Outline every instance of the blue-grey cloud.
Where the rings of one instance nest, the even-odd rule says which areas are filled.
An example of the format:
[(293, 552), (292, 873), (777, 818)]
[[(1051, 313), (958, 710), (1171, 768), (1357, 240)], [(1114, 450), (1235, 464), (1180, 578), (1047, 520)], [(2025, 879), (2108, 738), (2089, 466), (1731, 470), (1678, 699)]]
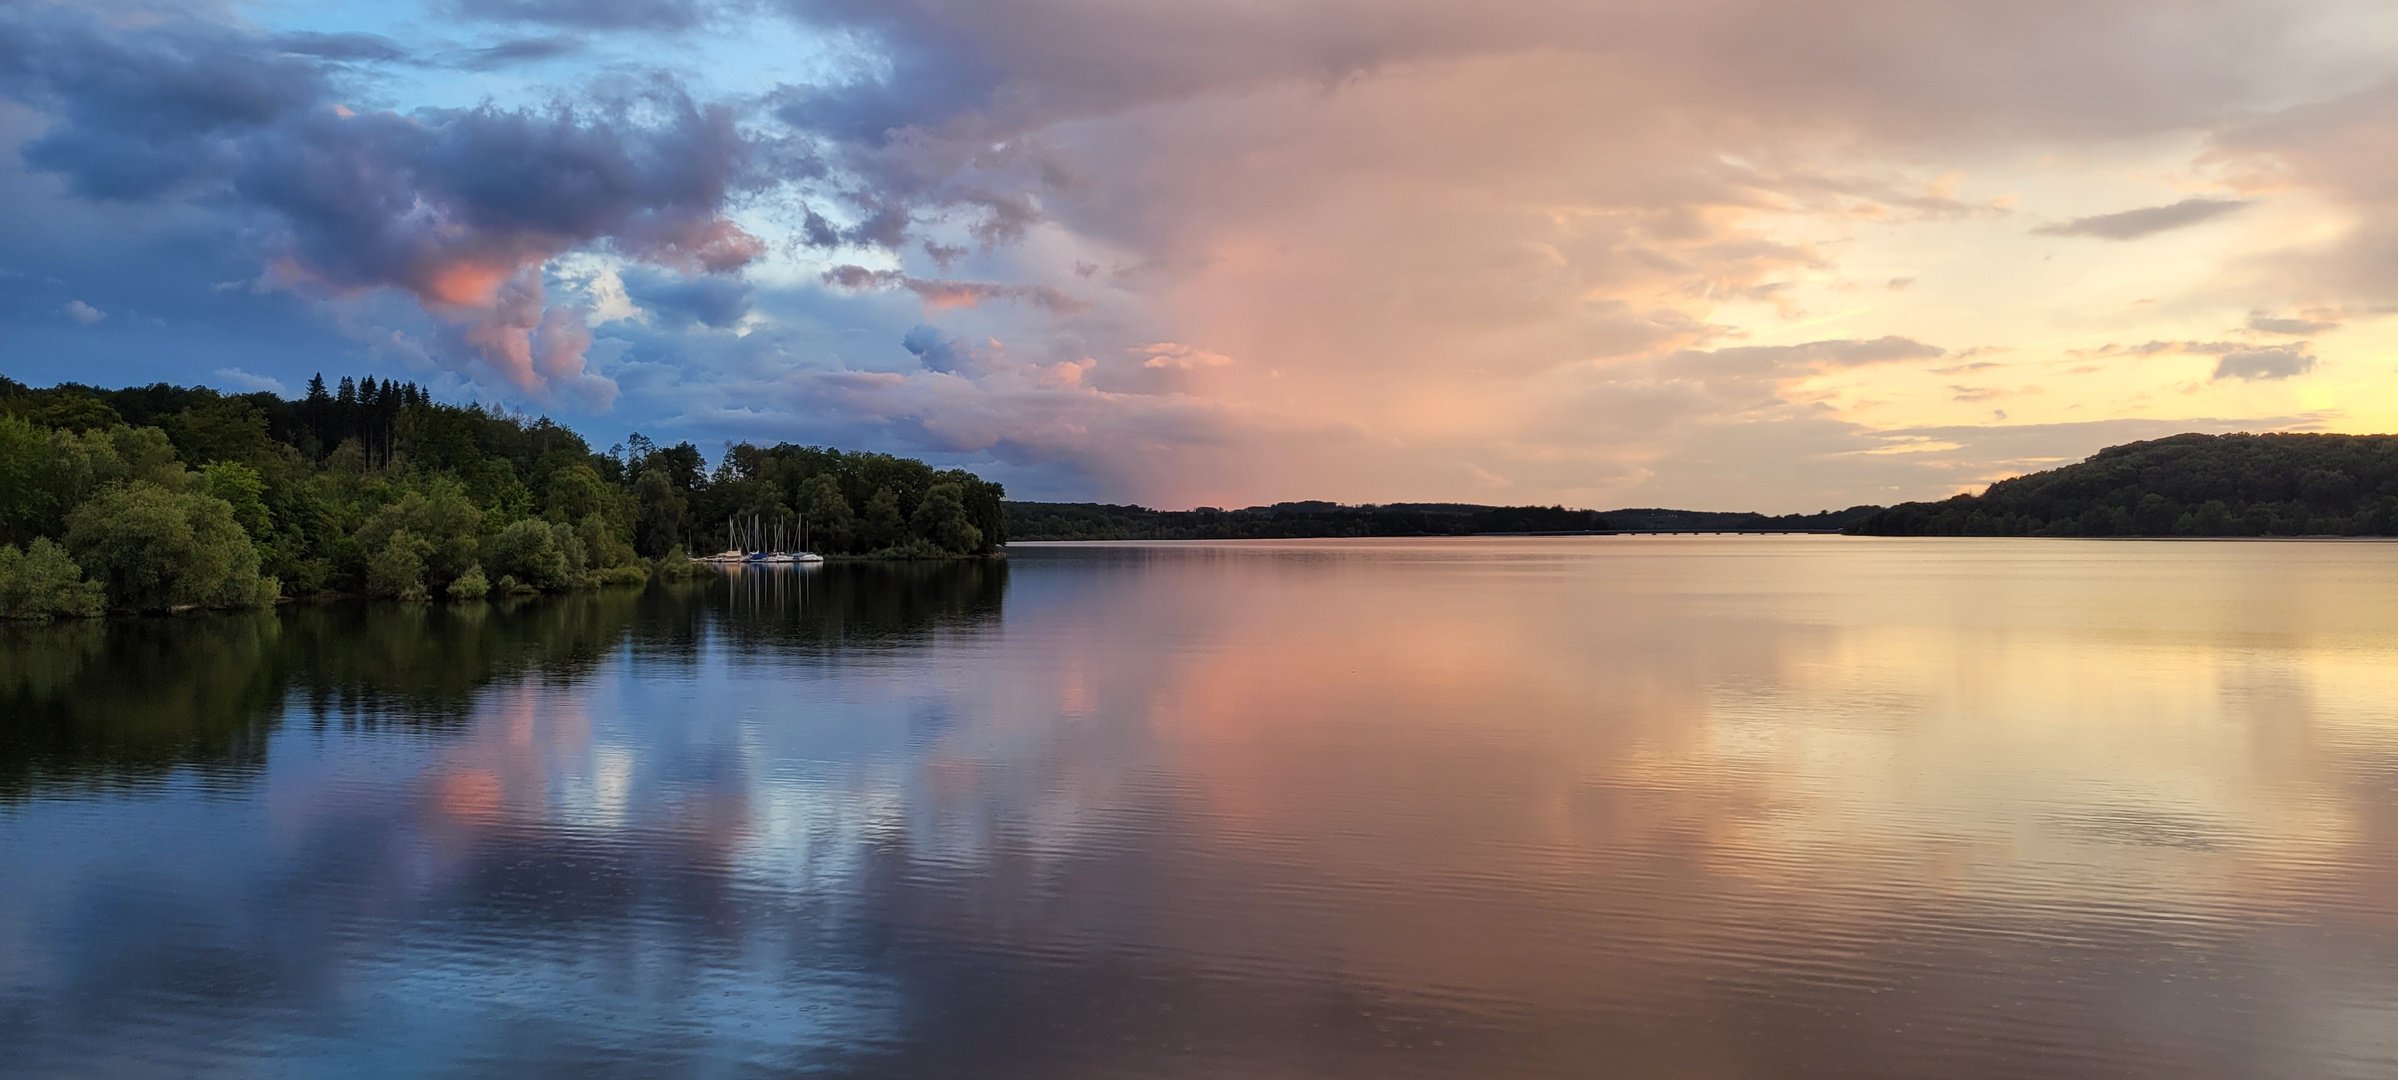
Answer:
[(453, 0), (444, 7), (455, 16), (488, 21), (529, 23), (594, 30), (682, 30), (699, 26), (708, 16), (707, 8), (696, 0)]
[(2316, 365), (2316, 360), (2305, 343), (2291, 346), (2261, 347), (2223, 353), (2219, 359), (2212, 377), (2217, 380), (2233, 378), (2249, 381), (2286, 379), (2311, 372)]
[(2251, 315), (2247, 323), (2249, 329), (2264, 333), (2299, 337), (2315, 335), (2338, 329), (2342, 325), (2339, 321), (2284, 317), (2275, 317), (2259, 312)]
[(560, 253), (589, 246), (692, 272), (730, 271), (758, 256), (764, 246), (723, 216), (728, 199), (771, 182), (728, 108), (698, 104), (670, 86), (652, 87), (641, 99), (534, 111), (493, 106), (403, 113), (348, 110), (338, 66), (229, 26), (187, 20), (120, 29), (73, 11), (44, 8), (0, 14), (0, 93), (54, 116), (56, 122), (20, 149), (27, 164), (62, 177), (78, 196), (124, 203), (173, 204), (230, 218), (255, 237), (271, 283), (326, 295), (402, 289), (454, 327), (447, 339), (523, 390), (542, 395), (584, 381), (580, 317), (545, 305), (539, 266)]
[(275, 49), (285, 53), (335, 61), (396, 61), (410, 58), (410, 52), (396, 41), (383, 36), (359, 32), (328, 33), (322, 32), (293, 32), (275, 35), (268, 43)]
[(2192, 198), (2166, 205), (2080, 218), (2033, 230), (2038, 235), (2094, 238), (2123, 241), (2136, 239), (2213, 220), (2240, 210), (2251, 204), (2244, 200)]
[(902, 346), (927, 368), (935, 371), (955, 374), (975, 364), (976, 357), (972, 347), (954, 338), (945, 335), (934, 326), (919, 324), (902, 337)]
[(531, 63), (579, 54), (587, 50), (589, 44), (581, 38), (569, 35), (543, 36), (511, 39), (469, 51), (455, 62), (455, 66), (468, 70), (489, 71), (524, 63)]
[(690, 275), (661, 272), (638, 266), (625, 269), (620, 276), (629, 297), (668, 326), (685, 326), (695, 323), (718, 328), (733, 326), (749, 312), (754, 286), (733, 275)]

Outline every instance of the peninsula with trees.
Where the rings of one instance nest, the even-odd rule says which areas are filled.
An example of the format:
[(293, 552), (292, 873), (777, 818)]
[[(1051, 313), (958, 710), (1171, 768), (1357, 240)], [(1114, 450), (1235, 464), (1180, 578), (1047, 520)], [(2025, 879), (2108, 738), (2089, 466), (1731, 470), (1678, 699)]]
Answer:
[(344, 378), (330, 388), (320, 375), (298, 399), (162, 384), (113, 390), (68, 383), (40, 390), (0, 377), (0, 617), (41, 618), (132, 611), (261, 606), (285, 598), (349, 594), (412, 600), (560, 591), (690, 572), (689, 552), (715, 549), (728, 518), (779, 524), (792, 536), (803, 514), (816, 549), (831, 557), (914, 559), (990, 556), (1009, 538), (1001, 486), (965, 472), (889, 455), (790, 445), (730, 447), (712, 469), (691, 443), (663, 447), (637, 435), (603, 453), (551, 420), (438, 402), (411, 383)]
[(1854, 534), (1889, 536), (2227, 537), (2398, 536), (2398, 435), (2280, 434), (2181, 435), (2106, 448), (2080, 463), (1997, 482), (1978, 495), (1962, 494), (1943, 501), (1903, 503), (1867, 516), (1848, 528)]

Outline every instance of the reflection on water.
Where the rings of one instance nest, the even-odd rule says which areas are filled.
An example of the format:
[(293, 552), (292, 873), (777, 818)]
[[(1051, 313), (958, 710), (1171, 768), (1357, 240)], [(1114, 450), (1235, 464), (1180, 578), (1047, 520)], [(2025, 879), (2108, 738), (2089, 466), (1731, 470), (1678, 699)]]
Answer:
[(2398, 548), (2361, 544), (1595, 538), (1020, 548), (1009, 563), (743, 571), (728, 579), (511, 606), (302, 608), (269, 615), (0, 630), (0, 1075), (277, 1075), (1442, 1076), (2398, 1076)]

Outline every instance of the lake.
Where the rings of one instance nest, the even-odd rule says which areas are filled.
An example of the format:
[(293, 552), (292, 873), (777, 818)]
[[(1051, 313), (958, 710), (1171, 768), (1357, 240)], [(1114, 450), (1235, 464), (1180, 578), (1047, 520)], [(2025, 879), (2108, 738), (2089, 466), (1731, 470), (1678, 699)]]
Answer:
[(2390, 1077), (2398, 1074), (2398, 547), (2391, 544), (1603, 537), (1017, 547), (1004, 563), (794, 568), (509, 605), (294, 605), (279, 612), (0, 629), (0, 1076), (1672, 1077)]

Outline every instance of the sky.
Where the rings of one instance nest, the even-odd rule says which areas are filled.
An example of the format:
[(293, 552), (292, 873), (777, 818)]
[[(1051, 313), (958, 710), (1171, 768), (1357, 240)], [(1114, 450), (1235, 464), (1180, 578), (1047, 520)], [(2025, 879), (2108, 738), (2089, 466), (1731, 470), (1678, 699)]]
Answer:
[(0, 372), (31, 384), (168, 382), (296, 393), (314, 372), (406, 378), (442, 397), (555, 416), (605, 447), (635, 430), (663, 443), (792, 442), (915, 455), (1002, 481), (1016, 498), (1130, 501), (1168, 508), (1312, 499), (1802, 511), (1948, 495), (2125, 442), (2184, 431), (2398, 431), (2398, 15), (2381, 3), (2220, 0), (720, 0), (0, 1), (0, 346)]

